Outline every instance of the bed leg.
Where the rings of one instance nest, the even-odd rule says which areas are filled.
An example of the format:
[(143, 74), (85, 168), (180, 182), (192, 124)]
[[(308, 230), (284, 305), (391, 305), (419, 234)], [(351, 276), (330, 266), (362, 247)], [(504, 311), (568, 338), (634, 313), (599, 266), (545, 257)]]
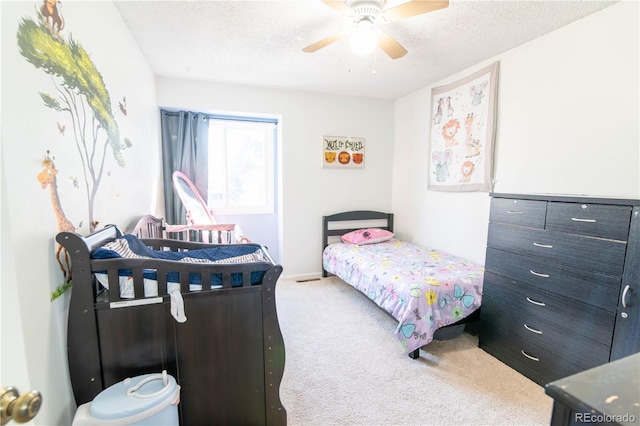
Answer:
[(409, 357), (413, 359), (419, 359), (419, 353), (420, 349), (419, 348), (409, 353)]

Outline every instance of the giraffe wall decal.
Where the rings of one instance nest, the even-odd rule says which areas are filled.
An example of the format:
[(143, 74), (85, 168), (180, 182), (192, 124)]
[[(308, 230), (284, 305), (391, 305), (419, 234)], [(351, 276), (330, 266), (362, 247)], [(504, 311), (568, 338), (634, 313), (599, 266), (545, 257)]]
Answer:
[[(52, 207), (56, 216), (58, 227), (58, 232), (72, 232), (76, 229), (72, 223), (67, 219), (61, 205), (58, 193), (57, 178), (58, 169), (55, 169), (54, 160), (50, 155), (48, 150), (47, 154), (43, 162), (44, 169), (38, 174), (37, 178), (44, 190), (49, 186)], [(70, 261), (67, 251), (59, 243), (55, 255), (65, 279), (65, 283), (71, 282), (72, 276)]]

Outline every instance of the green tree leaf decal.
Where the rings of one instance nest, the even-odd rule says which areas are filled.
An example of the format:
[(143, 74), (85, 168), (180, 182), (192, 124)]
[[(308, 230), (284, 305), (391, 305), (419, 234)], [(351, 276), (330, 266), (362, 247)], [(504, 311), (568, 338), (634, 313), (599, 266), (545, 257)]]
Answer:
[(58, 92), (56, 96), (39, 92), (45, 106), (70, 115), (77, 149), (83, 165), (84, 179), (88, 202), (90, 231), (94, 231), (95, 225), (93, 208), (97, 192), (104, 170), (106, 152), (109, 147), (118, 165), (124, 168), (125, 162), (122, 150), (131, 146), (131, 141), (127, 139), (121, 144), (119, 129), (111, 108), (111, 99), (102, 77), (86, 50), (70, 36), (67, 42), (54, 36), (45, 24), (24, 17), (18, 26), (17, 41), (20, 54), (30, 63), (51, 76)]
[(59, 101), (55, 98), (54, 97), (47, 93), (40, 92), (40, 95), (45, 105), (46, 106), (55, 110), (59, 112), (64, 110), (63, 109)]

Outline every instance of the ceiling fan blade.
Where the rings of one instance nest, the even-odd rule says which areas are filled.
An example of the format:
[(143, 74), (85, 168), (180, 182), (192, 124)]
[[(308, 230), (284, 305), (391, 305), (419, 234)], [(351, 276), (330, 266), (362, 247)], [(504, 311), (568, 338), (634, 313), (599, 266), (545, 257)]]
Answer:
[(314, 52), (331, 44), (343, 38), (348, 32), (346, 30), (333, 35), (332, 35), (310, 45), (302, 49), (305, 52), (310, 53)]
[(450, 1), (446, 0), (413, 0), (391, 8), (385, 11), (384, 14), (388, 21), (395, 21), (430, 12), (448, 7)]
[(344, 1), (338, 0), (322, 0), (322, 2), (336, 11), (341, 14), (349, 15), (349, 14), (353, 13), (352, 9), (348, 7)]
[(397, 59), (403, 56), (407, 53), (407, 50), (390, 36), (383, 32), (378, 32), (377, 36), (378, 46), (392, 59)]

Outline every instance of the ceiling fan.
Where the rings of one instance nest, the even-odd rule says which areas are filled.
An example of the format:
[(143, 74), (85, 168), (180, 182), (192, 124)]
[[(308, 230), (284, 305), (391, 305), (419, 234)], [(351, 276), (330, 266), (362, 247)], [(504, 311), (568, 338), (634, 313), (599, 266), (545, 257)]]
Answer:
[(376, 24), (392, 22), (448, 7), (449, 0), (412, 0), (386, 9), (387, 0), (321, 0), (327, 5), (342, 14), (352, 17), (355, 25), (353, 29), (343, 31), (325, 38), (304, 48), (304, 52), (312, 53), (337, 41), (352, 33), (351, 44), (352, 50), (368, 53), (374, 50), (377, 45), (392, 59), (397, 59), (405, 55), (407, 51), (403, 46), (386, 33), (376, 28)]

